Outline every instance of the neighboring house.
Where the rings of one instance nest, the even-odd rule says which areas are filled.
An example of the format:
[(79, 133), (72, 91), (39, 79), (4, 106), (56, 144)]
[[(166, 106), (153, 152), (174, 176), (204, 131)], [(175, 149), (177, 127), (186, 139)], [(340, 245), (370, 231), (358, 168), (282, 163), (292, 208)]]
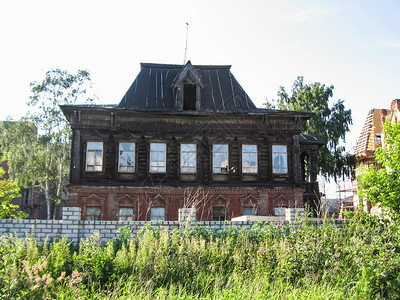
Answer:
[[(371, 165), (375, 165), (378, 169), (380, 167), (375, 158), (375, 151), (380, 147), (384, 146), (384, 142), (383, 125), (387, 119), (394, 121), (400, 121), (400, 99), (392, 100), (391, 109), (374, 109), (370, 110), (367, 117), (354, 151), (357, 160), (356, 171), (356, 177), (366, 168)], [(359, 208), (363, 204), (364, 211), (371, 211), (372, 213), (381, 214), (381, 210), (376, 206), (374, 204), (359, 198), (356, 192), (353, 199), (354, 203), (354, 208)], [(357, 181), (352, 184), (357, 187)]]
[(196, 207), (197, 220), (226, 220), (242, 215), (281, 215), (284, 207), (303, 207), (306, 202), (318, 206), (317, 159), (318, 148), (324, 145), (324, 141), (301, 133), (313, 113), (260, 109), (255, 106), (230, 71), (230, 66), (193, 66), (189, 61), (186, 65), (142, 64), (140, 72), (118, 105), (66, 105), (61, 107), (73, 130), (71, 173), (71, 183), (68, 187), (69, 195), (69, 206), (81, 207), (82, 219), (118, 220), (178, 220), (178, 209)]

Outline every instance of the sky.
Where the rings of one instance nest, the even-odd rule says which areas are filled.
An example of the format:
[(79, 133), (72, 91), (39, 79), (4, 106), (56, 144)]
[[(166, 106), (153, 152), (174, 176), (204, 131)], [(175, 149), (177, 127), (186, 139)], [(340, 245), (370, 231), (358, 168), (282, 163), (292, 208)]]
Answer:
[(132, 1), (71, 0), (67, 1), (21, 0), (12, 1), (0, 0), (0, 121), (10, 116), (16, 120), (27, 113), (31, 82), (43, 80), (46, 71), (57, 68), (64, 69), (72, 73), (84, 68), (90, 72), (98, 104), (118, 104), (139, 71), (141, 62), (156, 63), (183, 64), (185, 56), (186, 31), (188, 22), (187, 57), (195, 65), (232, 65), (231, 71), (255, 104), (260, 108), (267, 99), (276, 99), (280, 85), (290, 91), (294, 79), (303, 75), (305, 83), (320, 82), (328, 86), (335, 86), (332, 101), (345, 100), (345, 107), (352, 110), (353, 124), (346, 140), (346, 146), (351, 150), (355, 145), (369, 110), (373, 108), (389, 108), (392, 100), (400, 97), (400, 5), (400, 1), (361, 1), (283, 0), (279, 1), (259, 0), (206, 0)]

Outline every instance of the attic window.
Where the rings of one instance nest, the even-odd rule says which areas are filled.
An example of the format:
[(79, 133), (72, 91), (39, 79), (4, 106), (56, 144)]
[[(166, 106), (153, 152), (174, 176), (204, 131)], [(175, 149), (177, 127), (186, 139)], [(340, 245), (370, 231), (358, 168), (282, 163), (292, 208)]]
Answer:
[(196, 85), (190, 84), (184, 84), (183, 95), (183, 110), (196, 110)]

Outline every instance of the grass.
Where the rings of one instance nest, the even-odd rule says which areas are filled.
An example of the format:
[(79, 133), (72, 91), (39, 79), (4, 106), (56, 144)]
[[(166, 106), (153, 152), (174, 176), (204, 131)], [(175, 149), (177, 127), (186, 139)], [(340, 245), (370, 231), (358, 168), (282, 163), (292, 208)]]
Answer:
[(387, 223), (358, 212), (347, 224), (344, 229), (333, 227), (327, 220), (322, 227), (315, 227), (306, 221), (296, 226), (277, 227), (273, 225), (258, 224), (247, 230), (238, 230), (233, 227), (217, 233), (213, 228), (196, 228), (170, 232), (149, 226), (136, 237), (132, 237), (128, 228), (120, 232), (119, 236), (106, 244), (102, 244), (98, 235), (82, 240), (79, 247), (75, 247), (64, 238), (50, 243), (38, 244), (31, 235), (23, 239), (12, 236), (0, 236), (0, 298), (5, 299), (328, 299), (396, 299), (400, 293), (400, 225), (395, 222)]

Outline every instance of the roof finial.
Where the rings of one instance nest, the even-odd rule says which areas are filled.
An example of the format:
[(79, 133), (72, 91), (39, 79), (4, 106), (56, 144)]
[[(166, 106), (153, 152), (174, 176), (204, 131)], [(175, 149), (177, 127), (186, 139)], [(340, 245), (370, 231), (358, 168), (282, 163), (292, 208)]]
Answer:
[(185, 65), (186, 61), (187, 50), (188, 34), (188, 28), (189, 24), (190, 23), (186, 22), (186, 36), (185, 51), (183, 65)]

